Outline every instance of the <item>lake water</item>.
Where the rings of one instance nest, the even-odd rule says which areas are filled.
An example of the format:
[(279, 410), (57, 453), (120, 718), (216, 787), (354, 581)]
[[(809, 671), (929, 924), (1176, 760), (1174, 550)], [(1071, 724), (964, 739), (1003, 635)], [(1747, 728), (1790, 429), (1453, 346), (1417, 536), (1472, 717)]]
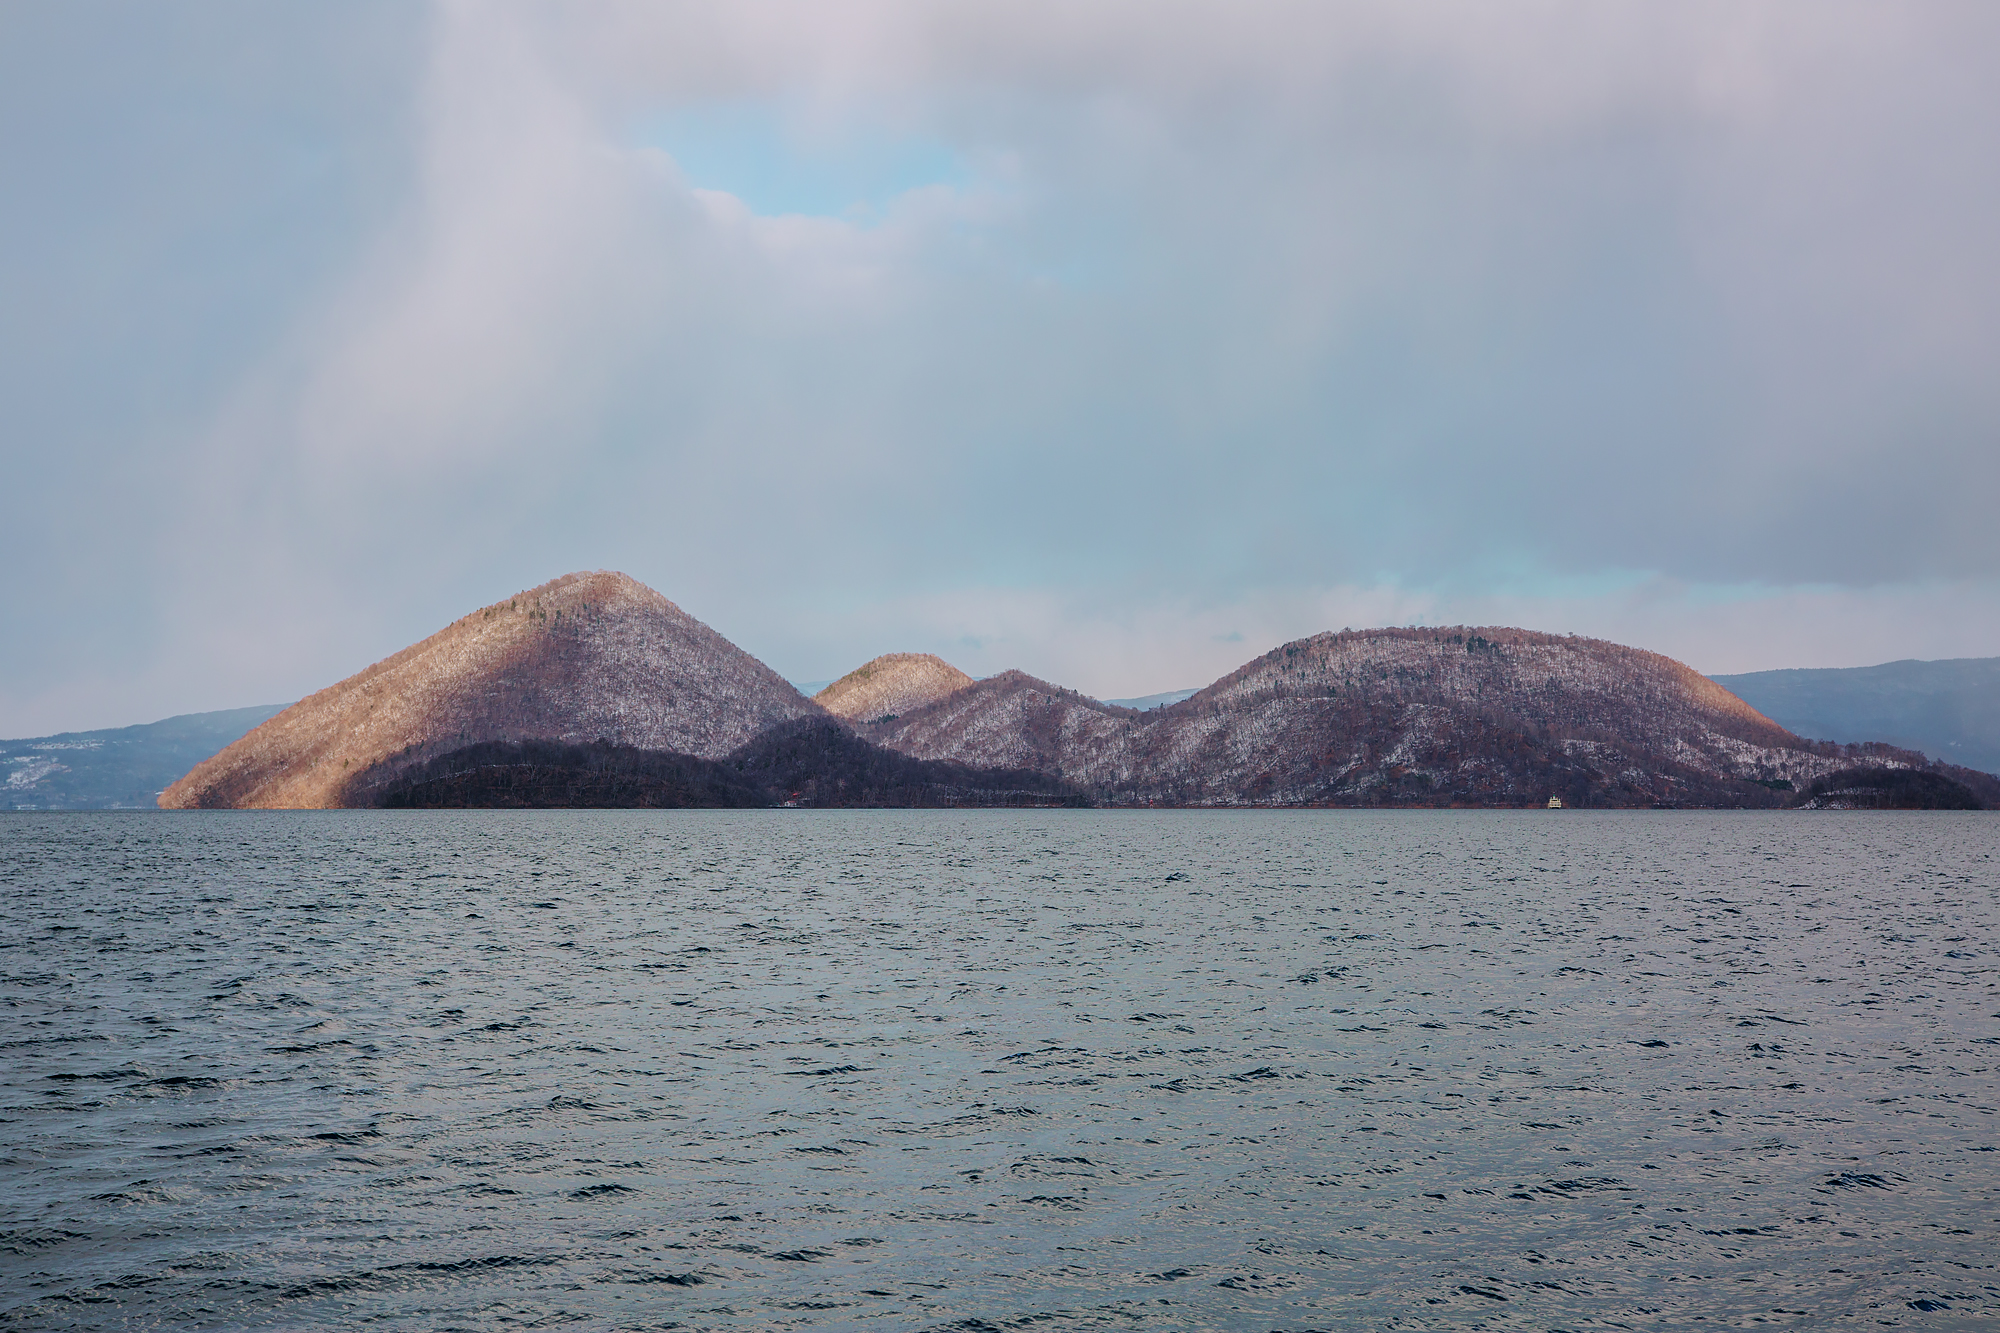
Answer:
[(1582, 812), (797, 812), (772, 811), (10, 815), (0, 823), (0, 1328), (739, 1329), (1533, 1329), (1738, 1327), (1992, 1329), (2000, 1313), (2000, 818), (1991, 815)]

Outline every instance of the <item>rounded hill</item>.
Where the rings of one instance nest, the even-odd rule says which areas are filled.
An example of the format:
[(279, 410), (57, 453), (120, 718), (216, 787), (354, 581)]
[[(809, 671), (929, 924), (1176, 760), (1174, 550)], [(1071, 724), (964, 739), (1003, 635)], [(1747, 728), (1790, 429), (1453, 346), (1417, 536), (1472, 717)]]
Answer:
[(933, 704), (973, 684), (973, 678), (932, 654), (894, 653), (880, 656), (833, 682), (814, 697), (814, 702), (837, 716), (856, 722), (873, 722)]

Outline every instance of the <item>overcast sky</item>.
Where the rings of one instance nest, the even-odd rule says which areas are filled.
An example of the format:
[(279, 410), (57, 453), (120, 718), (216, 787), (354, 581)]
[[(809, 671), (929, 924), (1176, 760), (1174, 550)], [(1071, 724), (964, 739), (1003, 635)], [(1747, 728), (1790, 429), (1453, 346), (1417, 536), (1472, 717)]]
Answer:
[(482, 604), (574, 569), (624, 569), (794, 679), (830, 678), (885, 650), (930, 650), (979, 675), (1014, 665), (1104, 697), (1198, 685), (1284, 640), (1346, 625), (1479, 623), (1593, 634), (1664, 651), (1710, 673), (2000, 652), (2000, 4), (1815, 1), (1237, 3), (383, 4), (13, 2), (0, 5), (0, 641), (0, 736), (148, 721), (172, 713), (287, 700), (331, 683)]

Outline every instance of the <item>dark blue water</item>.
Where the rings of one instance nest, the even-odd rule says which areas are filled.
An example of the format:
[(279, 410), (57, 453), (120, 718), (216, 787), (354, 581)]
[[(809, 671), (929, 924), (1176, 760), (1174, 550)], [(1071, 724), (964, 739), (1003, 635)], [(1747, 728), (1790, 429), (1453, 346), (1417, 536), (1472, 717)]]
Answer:
[(1980, 815), (1576, 813), (648, 812), (17, 815), (0, 819), (0, 1328), (1175, 1329), (1993, 1328), (2000, 1319), (2000, 818)]

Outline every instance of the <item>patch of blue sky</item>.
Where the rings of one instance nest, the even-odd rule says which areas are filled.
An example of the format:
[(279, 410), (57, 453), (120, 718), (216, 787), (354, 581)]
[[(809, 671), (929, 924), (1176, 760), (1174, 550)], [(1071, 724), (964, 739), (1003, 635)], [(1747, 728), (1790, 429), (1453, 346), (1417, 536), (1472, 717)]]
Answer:
[(672, 156), (692, 186), (733, 194), (755, 214), (827, 216), (867, 222), (881, 217), (897, 198), (916, 189), (940, 185), (965, 190), (974, 175), (962, 157), (939, 138), (865, 124), (824, 125), (777, 105), (751, 102), (714, 102), (686, 106), (651, 117), (641, 125), (638, 138)]

